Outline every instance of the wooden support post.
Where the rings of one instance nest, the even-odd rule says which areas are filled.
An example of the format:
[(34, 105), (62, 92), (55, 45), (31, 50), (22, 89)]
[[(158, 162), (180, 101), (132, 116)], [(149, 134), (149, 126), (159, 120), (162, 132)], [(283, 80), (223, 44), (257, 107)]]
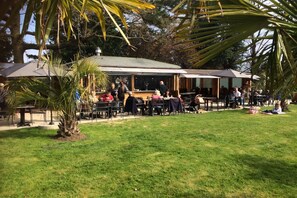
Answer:
[(134, 91), (135, 89), (135, 75), (132, 74), (131, 77), (131, 91)]
[(92, 75), (92, 91), (96, 91), (96, 80), (94, 72)]
[(215, 79), (217, 80), (217, 90), (216, 97), (219, 98), (220, 94), (220, 79), (219, 78)]

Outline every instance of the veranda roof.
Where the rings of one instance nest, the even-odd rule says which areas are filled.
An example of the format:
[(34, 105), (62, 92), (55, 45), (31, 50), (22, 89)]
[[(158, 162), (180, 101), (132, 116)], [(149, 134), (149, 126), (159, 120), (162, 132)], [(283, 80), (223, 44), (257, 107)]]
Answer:
[(127, 57), (109, 56), (93, 56), (86, 59), (89, 60), (93, 62), (99, 66), (101, 70), (111, 74), (112, 75), (128, 74), (141, 75), (170, 75), (174, 74), (187, 73), (183, 70), (182, 70), (180, 66), (168, 63), (142, 58)]
[(251, 75), (246, 73), (237, 71), (232, 69), (224, 69), (226, 70), (221, 70), (212, 72), (211, 74), (217, 76), (229, 78), (251, 78)]
[(162, 74), (162, 75), (169, 74), (175, 74), (186, 73), (184, 70), (180, 69), (161, 69), (163, 68), (157, 69), (139, 68), (126, 68), (108, 67), (101, 67), (100, 69), (105, 72), (108, 72), (116, 74), (127, 73), (137, 75), (153, 74), (157, 75)]
[(190, 74), (186, 73), (187, 74), (181, 74), (181, 77), (188, 78), (207, 78), (211, 79), (216, 78), (220, 78), (220, 77), (209, 75), (194, 74)]
[[(48, 66), (42, 62), (39, 63), (39, 66), (37, 62), (30, 62), (28, 63), (0, 63), (0, 75), (7, 78), (24, 77), (45, 77), (49, 76), (49, 73)], [(51, 72), (50, 73), (51, 76), (55, 76), (55, 74)]]
[(210, 74), (215, 71), (220, 71), (218, 70), (213, 70), (197, 69), (184, 69), (184, 70), (186, 73), (181, 74), (181, 77), (188, 78), (208, 78), (212, 79), (215, 78), (220, 78), (220, 77), (212, 75)]
[(153, 60), (142, 58), (127, 57), (109, 56), (93, 56), (86, 59), (91, 60), (98, 64), (99, 66), (103, 67), (132, 68), (144, 68), (153, 69), (153, 68), (157, 69), (161, 68), (164, 69), (180, 69), (181, 67), (177, 65), (172, 64)]

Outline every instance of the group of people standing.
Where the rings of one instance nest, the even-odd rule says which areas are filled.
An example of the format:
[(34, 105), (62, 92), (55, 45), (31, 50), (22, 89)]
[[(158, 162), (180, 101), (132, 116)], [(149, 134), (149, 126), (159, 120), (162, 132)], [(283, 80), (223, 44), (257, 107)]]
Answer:
[(118, 100), (123, 102), (125, 98), (125, 92), (126, 94), (129, 90), (126, 84), (122, 81), (121, 81), (118, 88), (116, 88), (115, 83), (112, 83), (111, 86), (110, 92), (114, 99)]
[(123, 102), (125, 98), (125, 92), (126, 94), (129, 90), (125, 83), (121, 81), (119, 87), (117, 87), (116, 88), (115, 83), (111, 83), (111, 87), (102, 95), (98, 98), (97, 99), (96, 93), (97, 92), (93, 91), (89, 98), (93, 103), (95, 103), (99, 101), (106, 102), (119, 101)]

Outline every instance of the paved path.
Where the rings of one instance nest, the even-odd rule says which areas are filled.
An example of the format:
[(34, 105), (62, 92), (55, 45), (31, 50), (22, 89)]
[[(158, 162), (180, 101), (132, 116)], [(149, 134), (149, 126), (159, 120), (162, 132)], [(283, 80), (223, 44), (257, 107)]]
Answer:
[[(37, 127), (41, 127), (45, 129), (58, 129), (58, 126), (59, 122), (57, 119), (55, 120), (53, 125), (49, 125), (49, 121), (48, 119), (46, 123), (44, 120), (40, 119), (33, 118), (33, 120), (37, 120), (32, 123), (30, 123), (30, 126), (26, 126), (18, 127), (17, 124), (19, 121), (19, 119), (16, 119), (13, 124), (7, 120), (2, 118), (0, 118), (0, 131), (12, 130), (24, 128)], [(129, 119), (133, 119), (140, 118), (143, 116), (138, 116), (128, 115), (120, 116), (119, 114), (119, 116), (108, 119), (103, 119), (101, 118), (89, 120), (83, 119), (77, 122), (82, 123), (87, 123), (106, 122), (110, 122), (115, 121)]]

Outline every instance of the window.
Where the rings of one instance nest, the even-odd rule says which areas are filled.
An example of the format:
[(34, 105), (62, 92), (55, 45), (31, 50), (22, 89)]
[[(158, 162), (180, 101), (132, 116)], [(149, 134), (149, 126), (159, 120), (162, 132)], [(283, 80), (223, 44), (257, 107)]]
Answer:
[(117, 88), (121, 85), (120, 84), (121, 81), (125, 82), (125, 83), (129, 90), (131, 90), (131, 76), (123, 75), (120, 75), (116, 76), (109, 76), (109, 79), (110, 83), (115, 83), (115, 87)]
[(141, 76), (137, 75), (139, 76), (135, 76), (135, 86), (134, 84), (135, 89), (144, 90), (152, 90), (159, 89), (160, 85), (160, 81), (164, 81), (164, 83), (169, 89), (171, 86), (172, 77), (166, 76)]

